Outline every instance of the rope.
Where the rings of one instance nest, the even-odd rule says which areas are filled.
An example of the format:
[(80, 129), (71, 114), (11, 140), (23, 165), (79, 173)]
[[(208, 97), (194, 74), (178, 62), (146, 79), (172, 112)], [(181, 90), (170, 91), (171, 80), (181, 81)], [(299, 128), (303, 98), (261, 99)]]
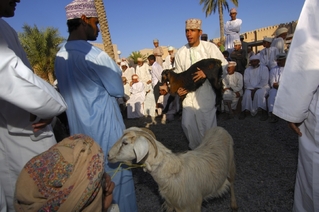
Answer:
[[(114, 170), (106, 172), (109, 174), (113, 173), (113, 176), (112, 174), (111, 178), (112, 180), (114, 176), (120, 171), (133, 169), (134, 168), (143, 168), (147, 166), (144, 164), (132, 164), (120, 163), (118, 167)], [(120, 169), (123, 164), (128, 166), (128, 168), (123, 168), (120, 170)]]

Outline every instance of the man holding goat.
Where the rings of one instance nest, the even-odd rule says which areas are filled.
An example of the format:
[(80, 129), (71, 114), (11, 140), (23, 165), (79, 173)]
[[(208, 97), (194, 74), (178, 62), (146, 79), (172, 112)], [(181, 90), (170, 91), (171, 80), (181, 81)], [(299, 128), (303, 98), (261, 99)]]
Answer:
[[(183, 99), (182, 126), (183, 130), (189, 142), (190, 149), (196, 148), (201, 142), (207, 130), (217, 125), (215, 101), (216, 101), (216, 95), (207, 79), (204, 84), (194, 92), (189, 92), (183, 88), (179, 88), (177, 92), (180, 97), (187, 94), (184, 100)], [(200, 19), (190, 19), (186, 21), (185, 33), (188, 43), (179, 49), (175, 56), (175, 72), (180, 73), (185, 71), (193, 64), (203, 59), (210, 58), (215, 58), (222, 61), (223, 69), (227, 66), (227, 61), (216, 45), (210, 42), (200, 40), (202, 30), (201, 26), (202, 22)], [(206, 77), (203, 71), (199, 69), (195, 74), (193, 79), (195, 82)]]

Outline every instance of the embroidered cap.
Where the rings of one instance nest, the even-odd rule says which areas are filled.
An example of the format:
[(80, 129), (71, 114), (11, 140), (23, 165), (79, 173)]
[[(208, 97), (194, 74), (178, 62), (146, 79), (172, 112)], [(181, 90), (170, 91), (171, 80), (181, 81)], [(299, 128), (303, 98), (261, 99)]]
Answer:
[(242, 45), (241, 41), (239, 40), (234, 40), (233, 44), (234, 42), (234, 45)]
[(67, 20), (79, 18), (83, 15), (84, 15), (87, 17), (98, 17), (94, 2), (94, 0), (75, 0), (73, 1), (65, 7), (66, 12)]
[(201, 30), (202, 29), (201, 24), (202, 26), (202, 21), (199, 19), (190, 19), (186, 20), (186, 27), (184, 28), (189, 29), (197, 29)]
[(230, 13), (237, 13), (237, 12), (236, 8), (232, 8), (230, 11)]

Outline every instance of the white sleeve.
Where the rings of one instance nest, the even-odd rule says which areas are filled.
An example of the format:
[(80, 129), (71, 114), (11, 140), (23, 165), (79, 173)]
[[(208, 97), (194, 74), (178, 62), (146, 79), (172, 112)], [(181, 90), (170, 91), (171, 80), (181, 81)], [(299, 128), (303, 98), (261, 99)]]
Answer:
[(285, 69), (282, 74), (273, 112), (278, 116), (290, 122), (299, 123), (305, 120), (308, 116), (310, 103), (312, 102), (314, 96), (317, 91), (319, 83), (319, 71), (318, 67), (319, 53), (319, 39), (318, 34), (319, 26), (317, 21), (319, 17), (318, 13), (319, 7), (317, 0), (306, 0), (301, 13), (296, 30), (295, 31), (293, 41), (290, 48), (286, 62)]
[(2, 82), (0, 84), (0, 98), (43, 119), (53, 117), (65, 111), (67, 107), (65, 101), (57, 91), (49, 84), (33, 73), (9, 47), (6, 42), (0, 34), (0, 78)]

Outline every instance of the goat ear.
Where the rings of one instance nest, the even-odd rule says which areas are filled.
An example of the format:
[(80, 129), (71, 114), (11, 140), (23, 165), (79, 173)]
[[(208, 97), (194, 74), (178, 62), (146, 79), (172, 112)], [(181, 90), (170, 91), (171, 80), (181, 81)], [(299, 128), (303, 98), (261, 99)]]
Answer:
[(146, 138), (141, 136), (136, 139), (138, 140), (135, 140), (134, 146), (133, 148), (136, 156), (136, 160), (137, 164), (139, 162), (145, 157), (149, 150), (149, 144)]

